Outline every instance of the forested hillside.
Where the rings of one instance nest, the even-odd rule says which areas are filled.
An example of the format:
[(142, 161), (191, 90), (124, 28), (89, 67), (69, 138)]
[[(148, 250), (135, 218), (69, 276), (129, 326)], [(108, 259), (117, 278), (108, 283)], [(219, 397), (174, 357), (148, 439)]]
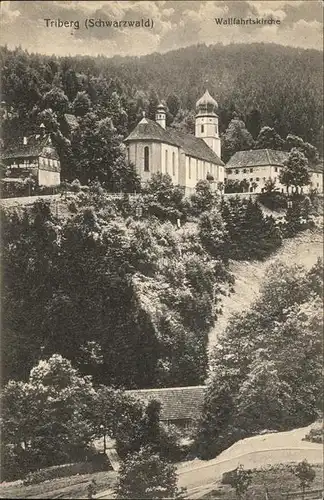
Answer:
[[(180, 122), (186, 118), (190, 121), (190, 112), (206, 86), (219, 103), (221, 132), (226, 129), (235, 110), (243, 119), (253, 136), (262, 125), (274, 127), (283, 138), (289, 133), (295, 134), (318, 147), (320, 142), (322, 87), (322, 54), (314, 50), (305, 50), (270, 44), (243, 44), (207, 46), (203, 44), (161, 54), (153, 54), (141, 57), (115, 57), (110, 59), (103, 56), (91, 57), (69, 57), (59, 58), (27, 53), (19, 49), (12, 52), (5, 48), (1, 48), (2, 82), (2, 99), (10, 106), (15, 117), (3, 128), (6, 135), (18, 134), (24, 129), (30, 129), (37, 123), (39, 111), (50, 108), (57, 112), (69, 110), (81, 116), (94, 107), (101, 106), (101, 117), (112, 116), (117, 122), (117, 129), (123, 135), (133, 127), (145, 108), (151, 117), (158, 99), (166, 99), (169, 108), (168, 123)], [(67, 99), (60, 98), (58, 102), (44, 98), (46, 94), (55, 88), (61, 89)], [(85, 92), (88, 99), (79, 97), (75, 103), (78, 92)]]

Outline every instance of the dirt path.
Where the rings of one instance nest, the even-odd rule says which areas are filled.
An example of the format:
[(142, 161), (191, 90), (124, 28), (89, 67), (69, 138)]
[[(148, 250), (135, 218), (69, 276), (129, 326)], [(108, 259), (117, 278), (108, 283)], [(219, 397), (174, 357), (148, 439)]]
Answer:
[(245, 261), (244, 262), (232, 261), (229, 267), (235, 276), (235, 293), (228, 297), (224, 297), (223, 302), (223, 314), (219, 317), (215, 326), (210, 332), (209, 341), (209, 347), (212, 348), (216, 342), (217, 338), (225, 329), (229, 319), (232, 314), (247, 309), (258, 295), (262, 279), (268, 267), (274, 262), (278, 260), (287, 264), (302, 264), (308, 269), (315, 263), (318, 257), (323, 257), (323, 237), (321, 233), (313, 233), (308, 231), (290, 240), (285, 240), (283, 245), (275, 255), (270, 259), (264, 262), (259, 262), (255, 261), (251, 262)]

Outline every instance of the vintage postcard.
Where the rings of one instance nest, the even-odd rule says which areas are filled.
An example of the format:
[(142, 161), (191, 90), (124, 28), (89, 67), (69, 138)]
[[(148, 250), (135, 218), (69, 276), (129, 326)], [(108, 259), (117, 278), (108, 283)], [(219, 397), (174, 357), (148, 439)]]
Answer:
[(323, 408), (322, 403), (323, 255), (323, 2), (319, 0), (269, 0), (27, 1), (1, 1), (0, 63), (1, 67), (0, 111), (1, 263), (1, 498), (202, 499), (242, 500), (323, 499)]

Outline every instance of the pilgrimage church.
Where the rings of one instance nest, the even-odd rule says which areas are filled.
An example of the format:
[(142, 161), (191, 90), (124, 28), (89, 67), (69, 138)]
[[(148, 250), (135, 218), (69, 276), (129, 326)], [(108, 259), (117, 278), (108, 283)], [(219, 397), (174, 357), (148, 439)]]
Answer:
[(157, 109), (155, 120), (150, 120), (144, 116), (135, 128), (125, 140), (129, 161), (134, 164), (142, 182), (147, 182), (153, 174), (159, 172), (170, 175), (174, 184), (184, 187), (186, 196), (191, 194), (199, 180), (208, 180), (211, 184), (213, 189), (223, 189), (224, 184), (225, 170), (224, 164), (221, 159), (221, 143), (219, 132), (217, 110), (219, 106), (206, 89), (206, 91), (196, 104), (195, 135), (186, 134), (175, 129), (166, 127), (166, 107), (161, 103)]

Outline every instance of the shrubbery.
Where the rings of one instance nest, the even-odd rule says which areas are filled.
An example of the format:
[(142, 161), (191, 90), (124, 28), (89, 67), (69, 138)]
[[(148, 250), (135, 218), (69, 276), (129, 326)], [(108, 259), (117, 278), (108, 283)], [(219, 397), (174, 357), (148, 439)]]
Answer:
[(156, 217), (162, 221), (171, 221), (175, 224), (179, 218), (182, 222), (186, 219), (188, 212), (189, 204), (184, 195), (184, 190), (182, 187), (173, 185), (171, 177), (167, 174), (156, 173), (152, 175), (152, 177), (142, 189), (143, 204), (146, 215)]
[(137, 452), (130, 456), (122, 463), (119, 473), (115, 490), (116, 498), (123, 499), (163, 499), (167, 498), (170, 499), (174, 498), (181, 499), (184, 492), (179, 490), (177, 486), (177, 476), (175, 467), (161, 458), (158, 454), (153, 452), (152, 448), (142, 448)]
[(322, 425), (321, 427), (312, 429), (310, 431), (305, 437), (304, 440), (310, 442), (323, 444), (324, 441), (323, 436), (323, 430)]
[(284, 233), (286, 237), (293, 237), (298, 233), (309, 228), (315, 227), (311, 218), (312, 206), (310, 199), (308, 197), (301, 194), (295, 194), (289, 201), (288, 207), (286, 212), (285, 223), (285, 231)]
[(277, 191), (271, 191), (273, 192), (268, 192), (260, 193), (257, 198), (258, 202), (263, 205), (270, 210), (275, 211), (281, 210), (287, 208), (287, 196), (284, 194)]
[(45, 469), (41, 469), (27, 474), (24, 480), (24, 485), (29, 486), (27, 485), (38, 484), (44, 481), (63, 477), (67, 477), (79, 474), (88, 474), (94, 472), (94, 469), (91, 462), (86, 462), (82, 463), (68, 464), (50, 467)]
[(36, 194), (36, 183), (34, 179), (30, 177), (23, 179), (18, 179), (4, 178), (0, 179), (0, 189), (2, 198), (8, 198), (17, 197), (30, 196)]

